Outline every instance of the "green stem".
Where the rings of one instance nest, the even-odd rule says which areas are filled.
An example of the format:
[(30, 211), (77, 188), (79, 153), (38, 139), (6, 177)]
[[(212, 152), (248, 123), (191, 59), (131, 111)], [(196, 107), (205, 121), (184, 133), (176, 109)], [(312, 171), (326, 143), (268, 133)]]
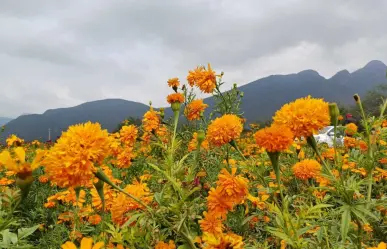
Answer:
[(235, 141), (233, 139), (230, 143), (230, 144), (240, 155), (245, 161), (247, 160), (245, 156), (243, 154), (239, 149)]

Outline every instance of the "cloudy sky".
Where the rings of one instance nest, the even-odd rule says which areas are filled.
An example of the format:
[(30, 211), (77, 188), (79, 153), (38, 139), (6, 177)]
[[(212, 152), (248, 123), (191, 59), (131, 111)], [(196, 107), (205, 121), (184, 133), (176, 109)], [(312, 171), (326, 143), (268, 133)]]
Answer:
[(339, 70), (346, 69), (352, 71), (363, 66), (370, 60), (377, 59), (387, 62), (387, 0), (366, 1), (362, 0), (282, 0), (278, 1), (254, 0), (50, 0), (0, 0), (0, 116), (15, 117), (23, 113), (43, 113), (46, 109), (73, 106), (87, 101), (108, 98), (121, 98), (146, 103), (151, 99), (156, 106), (166, 106), (165, 96), (171, 91), (167, 86), (166, 79), (178, 76), (184, 81), (188, 70), (199, 64), (211, 62), (216, 71), (225, 71), (225, 80), (230, 83), (236, 82), (241, 85), (271, 74), (284, 74), (315, 68), (322, 76), (329, 77)]

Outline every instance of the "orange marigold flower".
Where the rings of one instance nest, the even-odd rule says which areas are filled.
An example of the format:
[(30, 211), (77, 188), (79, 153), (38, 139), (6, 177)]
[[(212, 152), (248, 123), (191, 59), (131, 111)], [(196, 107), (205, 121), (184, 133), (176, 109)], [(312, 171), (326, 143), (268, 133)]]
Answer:
[(343, 116), (341, 115), (338, 116), (338, 121), (342, 121), (343, 120)]
[[(82, 238), (81, 242), (81, 246), (80, 249), (102, 249), (104, 246), (104, 242), (98, 242), (94, 244), (94, 242), (92, 238), (88, 238), (84, 237), (86, 238)], [(64, 249), (77, 249), (76, 245), (72, 242), (68, 241), (62, 245), (61, 248)]]
[(175, 249), (176, 247), (175, 243), (173, 242), (175, 241), (170, 240), (169, 243), (166, 243), (161, 241), (156, 244), (155, 249)]
[(345, 128), (345, 133), (350, 136), (351, 136), (357, 133), (358, 129), (357, 125), (353, 123), (350, 123), (346, 125)]
[(213, 91), (216, 87), (216, 75), (215, 71), (213, 71), (210, 64), (208, 64), (208, 66), (207, 71), (204, 66), (200, 66), (198, 67), (194, 70), (189, 72), (188, 77), (187, 75), (187, 80), (191, 87), (195, 84), (202, 92), (207, 93), (212, 93)]
[[(193, 151), (197, 149), (198, 142), (197, 137), (198, 136), (197, 132), (195, 132), (194, 131), (193, 136), (192, 140), (189, 142), (188, 146), (188, 150), (189, 152)], [(206, 138), (201, 144), (201, 149), (203, 149), (207, 151), (209, 148), (209, 143)]]
[(296, 101), (284, 105), (280, 110), (276, 112), (273, 118), (275, 124), (280, 124), (288, 126), (296, 137), (310, 137), (316, 132), (329, 125), (330, 123), (330, 117), (328, 103), (320, 99), (311, 98), (311, 96), (307, 96), (309, 97), (297, 99)]
[(133, 159), (136, 157), (136, 153), (134, 151), (133, 147), (125, 147), (124, 149), (123, 147), (117, 156), (116, 160), (114, 161), (114, 165), (119, 168), (129, 168), (132, 164)]
[(367, 151), (368, 150), (368, 146), (366, 142), (364, 141), (359, 141), (358, 145), (359, 145), (361, 151)]
[(357, 140), (355, 138), (349, 137), (344, 137), (344, 146), (348, 148), (352, 148), (356, 147), (357, 143)]
[(11, 184), (15, 182), (15, 180), (6, 178), (4, 177), (5, 178), (0, 178), (0, 186), (6, 186)]
[(50, 178), (51, 182), (60, 187), (77, 187), (89, 185), (96, 171), (96, 165), (101, 165), (109, 152), (109, 141), (110, 141), (107, 130), (102, 130), (100, 124), (88, 122), (84, 124), (70, 126), (68, 130), (62, 134), (55, 145), (51, 149), (44, 160), (45, 169), (46, 175)]
[(211, 188), (211, 189), (207, 198), (207, 204), (209, 212), (215, 216), (223, 219), (224, 218), (226, 217), (227, 213), (233, 209), (234, 203), (232, 199), (226, 198), (223, 196), (223, 192), (221, 188)]
[(241, 204), (244, 200), (248, 194), (248, 180), (245, 178), (239, 175), (235, 175), (237, 169), (235, 168), (236, 167), (232, 168), (231, 173), (227, 171), (227, 170), (223, 168), (220, 173), (218, 177), (218, 181), (216, 183), (219, 189), (220, 194), (234, 203), (234, 205)]
[(272, 126), (259, 130), (254, 134), (257, 145), (264, 148), (269, 152), (281, 152), (287, 150), (289, 147), (293, 142), (293, 134), (289, 128), (285, 126), (281, 125), (272, 125)]
[(40, 183), (47, 183), (49, 180), (50, 179), (46, 176), (43, 175), (38, 178)]
[(183, 103), (184, 101), (184, 95), (180, 93), (174, 93), (167, 96), (167, 102), (171, 104), (174, 103)]
[(143, 127), (146, 132), (150, 132), (155, 131), (157, 130), (161, 122), (157, 112), (153, 110), (153, 107), (150, 107), (150, 110), (145, 113), (142, 121)]
[(216, 146), (221, 146), (230, 142), (238, 138), (243, 130), (243, 127), (238, 116), (231, 114), (227, 114), (212, 121), (208, 128), (207, 134), (207, 138), (210, 143)]
[(121, 142), (125, 144), (125, 145), (132, 146), (135, 144), (138, 134), (138, 130), (136, 126), (134, 125), (130, 125), (128, 126), (123, 126), (120, 131), (120, 138)]
[(224, 226), (223, 227), (222, 220), (216, 215), (214, 215), (210, 213), (205, 212), (203, 213), (204, 217), (202, 220), (199, 221), (199, 222), (202, 232), (206, 232), (214, 234), (221, 234)]
[(97, 214), (93, 215), (88, 217), (88, 222), (93, 225), (98, 225), (102, 220), (101, 216)]
[(316, 160), (310, 159), (306, 159), (304, 160), (299, 162), (295, 164), (292, 168), (294, 175), (298, 178), (304, 180), (314, 178), (317, 176), (319, 176), (321, 171), (321, 166)]
[(56, 202), (51, 201), (44, 204), (45, 209), (46, 208), (54, 208), (56, 206)]
[[(122, 193), (119, 193), (113, 202), (111, 209), (111, 213), (113, 222), (122, 226), (130, 217), (126, 216), (127, 212), (139, 209), (143, 209), (145, 208), (131, 198)], [(126, 186), (125, 191), (141, 200), (143, 203), (148, 204), (153, 200), (153, 196), (150, 192), (149, 188), (148, 188), (146, 183), (135, 181), (134, 183)]]
[[(114, 202), (117, 195), (116, 191), (113, 190), (109, 185), (105, 185), (103, 189), (104, 190), (105, 206), (105, 211), (110, 211), (111, 207), (113, 206), (113, 202)], [(95, 187), (93, 185), (93, 188), (91, 188), (92, 203), (92, 207), (98, 210), (101, 210), (102, 208), (102, 202), (100, 197)]]
[(175, 88), (179, 87), (180, 83), (179, 78), (175, 77), (176, 78), (172, 78), (168, 80), (168, 86), (174, 88)]
[(193, 120), (199, 120), (201, 116), (204, 111), (208, 106), (207, 104), (204, 104), (202, 99), (197, 99), (199, 100), (194, 100), (187, 105), (185, 109), (185, 114), (188, 120), (192, 121)]

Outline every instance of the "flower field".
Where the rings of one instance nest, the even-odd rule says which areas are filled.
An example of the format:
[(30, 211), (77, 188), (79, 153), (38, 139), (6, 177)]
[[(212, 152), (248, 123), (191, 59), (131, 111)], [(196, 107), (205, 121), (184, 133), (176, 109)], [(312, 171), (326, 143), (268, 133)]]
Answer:
[[(197, 67), (189, 72), (184, 85), (178, 78), (170, 78), (166, 84), (172, 91), (166, 98), (174, 114), (168, 118), (163, 109), (150, 108), (144, 115), (140, 127), (126, 121), (118, 132), (110, 133), (98, 124), (89, 122), (70, 126), (55, 143), (26, 142), (14, 135), (8, 137), (0, 155), (0, 248), (58, 248), (69, 249), (132, 248), (178, 249), (307, 248), (369, 248), (386, 249), (387, 235), (387, 122), (384, 115), (387, 102), (380, 108), (380, 116), (372, 117), (364, 113), (360, 97), (354, 94), (354, 101), (362, 118), (362, 128), (350, 122), (345, 127), (344, 145), (330, 148), (317, 144), (313, 134), (332, 124), (336, 131), (341, 128), (342, 117), (336, 104), (308, 96), (284, 105), (273, 115), (271, 126), (265, 127), (247, 123), (240, 108), (244, 93), (235, 86), (222, 93), (223, 73), (217, 74), (209, 65)], [(195, 95), (197, 91), (214, 96), (216, 101), (210, 113), (203, 114), (210, 107)]]

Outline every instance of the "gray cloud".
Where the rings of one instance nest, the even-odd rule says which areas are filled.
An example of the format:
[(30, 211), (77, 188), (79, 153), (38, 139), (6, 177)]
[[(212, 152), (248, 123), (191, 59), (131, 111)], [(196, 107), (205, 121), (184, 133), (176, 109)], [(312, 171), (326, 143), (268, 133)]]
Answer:
[(374, 58), (387, 62), (387, 36), (384, 31), (386, 20), (387, 2), (382, 0), (369, 1), (355, 0), (337, 1), (333, 0), (321, 1), (293, 0), (280, 1), (248, 0), (241, 1), (221, 0), (140, 0), (95, 0), (69, 1), (51, 0), (23, 1), (4, 0), (0, 2), (0, 105), (0, 116), (16, 116), (22, 113), (40, 113), (48, 109), (75, 105), (87, 101), (105, 98), (122, 98), (147, 103), (150, 99), (158, 106), (166, 105), (165, 96), (170, 92), (165, 82), (168, 78), (178, 76), (184, 81), (187, 71), (197, 65), (211, 62), (217, 71), (226, 71), (225, 80), (230, 84), (234, 82), (242, 84), (270, 74), (290, 73), (309, 68), (315, 69), (328, 78), (341, 69), (355, 70)]

